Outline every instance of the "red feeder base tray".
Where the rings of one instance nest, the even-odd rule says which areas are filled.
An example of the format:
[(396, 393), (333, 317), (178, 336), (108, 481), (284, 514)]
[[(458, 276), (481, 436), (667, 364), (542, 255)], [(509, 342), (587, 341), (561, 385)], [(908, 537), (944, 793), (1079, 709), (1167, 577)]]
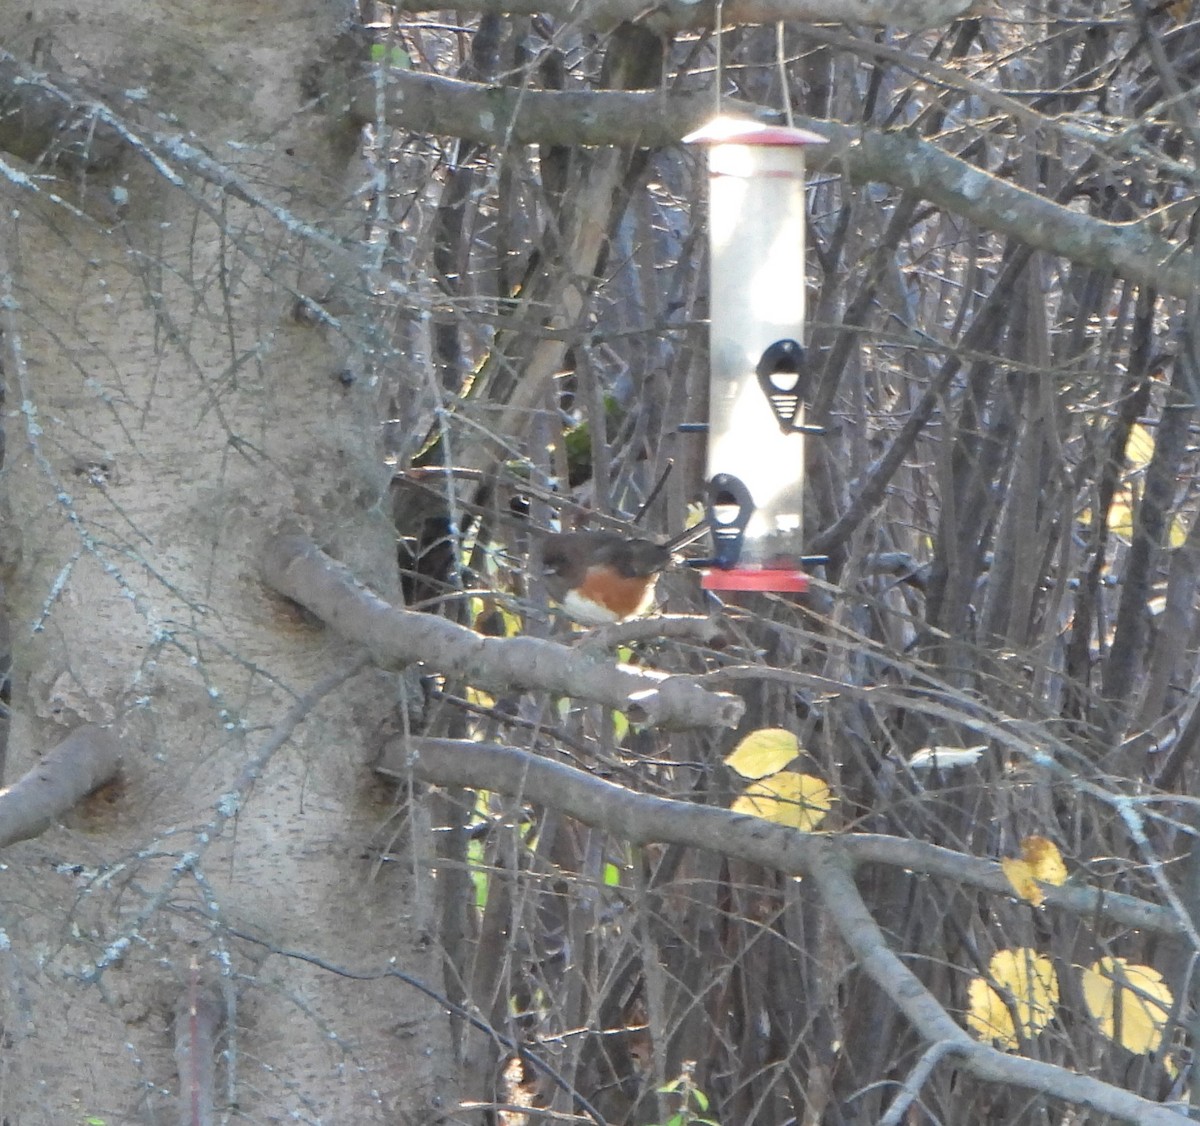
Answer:
[(801, 571), (789, 569), (714, 569), (702, 571), (701, 584), (704, 589), (711, 590), (759, 592), (800, 593), (807, 591), (809, 584), (808, 575)]

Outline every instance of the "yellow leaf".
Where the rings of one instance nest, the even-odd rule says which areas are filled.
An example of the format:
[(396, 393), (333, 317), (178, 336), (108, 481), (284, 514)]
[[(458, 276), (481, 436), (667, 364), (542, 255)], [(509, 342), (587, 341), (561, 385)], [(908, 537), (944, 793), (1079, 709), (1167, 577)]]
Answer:
[[(1155, 437), (1152, 431), (1141, 423), (1135, 423), (1130, 430), (1125, 451), (1128, 468), (1124, 481), (1115, 492), (1108, 511), (1108, 528), (1115, 535), (1127, 541), (1132, 539), (1134, 528), (1133, 517), (1135, 505), (1141, 494), (1140, 483), (1130, 481), (1148, 466), (1154, 454)], [(1186, 542), (1188, 531), (1187, 521), (1178, 514), (1174, 514), (1167, 531), (1167, 547), (1178, 548)], [(1090, 509), (1085, 509), (1080, 515), (1080, 522), (1085, 525), (1091, 525), (1092, 514)]]
[(1180, 515), (1176, 514), (1172, 518), (1168, 532), (1168, 547), (1173, 548), (1181, 547), (1187, 542), (1188, 534), (1188, 524)]
[(1052, 1017), (1059, 998), (1057, 977), (1050, 959), (1027, 947), (999, 950), (989, 962), (989, 970), (996, 983), (1010, 994), (1016, 1011), (1017, 1020), (1026, 1038), (1046, 1025)]
[(1145, 468), (1152, 459), (1155, 446), (1155, 437), (1151, 430), (1141, 423), (1134, 423), (1131, 427), (1128, 437), (1125, 452), (1128, 465), (1131, 470), (1140, 470)]
[(1044, 883), (1060, 886), (1066, 882), (1068, 874), (1060, 852), (1053, 842), (1041, 836), (1032, 835), (1022, 840), (1022, 855), (1034, 878)]
[(817, 777), (793, 772), (780, 772), (769, 778), (752, 782), (731, 807), (733, 812), (749, 814), (805, 831), (813, 830), (827, 814), (834, 800), (826, 783)]
[(488, 710), (495, 707), (495, 701), (493, 697), (482, 691), (471, 686), (467, 686), (464, 693), (465, 699), (474, 706), (481, 709)]
[(976, 977), (969, 984), (969, 1006), (966, 1016), (967, 1027), (980, 1039), (996, 1041), (1003, 1049), (1015, 1049), (1019, 1043), (1008, 1007), (998, 993), (982, 978)]
[(1122, 486), (1115, 492), (1108, 511), (1108, 528), (1115, 535), (1127, 541), (1132, 539), (1133, 533), (1133, 516), (1134, 494), (1132, 489), (1128, 486)]
[(1024, 860), (1016, 858), (1006, 857), (1000, 861), (1003, 872), (1019, 898), (1039, 907), (1044, 901), (1045, 895), (1037, 885), (1032, 867)]
[(1116, 1041), (1133, 1053), (1148, 1053), (1156, 1051), (1160, 1045), (1167, 1016), (1173, 1004), (1172, 994), (1159, 973), (1151, 967), (1132, 963), (1122, 958), (1103, 958), (1082, 972), (1082, 984), (1085, 1001), (1089, 1010), (1105, 1036)]
[(498, 607), (505, 630), (504, 637), (520, 636), (524, 631), (524, 622), (522, 616), (503, 606)]
[(989, 963), (989, 972), (1008, 998), (979, 976), (969, 984), (969, 1007), (966, 1016), (967, 1025), (979, 1038), (995, 1040), (1003, 1049), (1017, 1049), (1021, 1038), (1030, 1038), (1048, 1023), (1058, 1002), (1059, 993), (1057, 978), (1050, 960), (1029, 948), (998, 950)]
[(1068, 875), (1059, 850), (1053, 843), (1044, 837), (1033, 835), (1021, 841), (1022, 858), (1002, 858), (1000, 863), (1006, 877), (1018, 896), (1036, 906), (1040, 906), (1045, 900), (1044, 892), (1037, 886), (1038, 881), (1056, 886), (1065, 883)]
[(725, 764), (744, 778), (757, 779), (776, 774), (796, 758), (800, 751), (798, 739), (791, 732), (778, 728), (763, 728), (752, 732), (745, 736), (725, 759)]

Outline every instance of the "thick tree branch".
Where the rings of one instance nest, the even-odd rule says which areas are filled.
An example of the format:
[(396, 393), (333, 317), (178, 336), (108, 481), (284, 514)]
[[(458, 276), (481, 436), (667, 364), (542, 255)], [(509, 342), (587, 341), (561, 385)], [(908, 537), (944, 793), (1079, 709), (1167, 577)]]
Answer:
[(857, 890), (848, 856), (831, 845), (817, 852), (809, 872), (841, 937), (854, 953), (858, 964), (900, 1009), (927, 1042), (954, 1044), (957, 1065), (979, 1078), (1053, 1096), (1141, 1126), (1181, 1126), (1191, 1120), (1186, 1115), (1112, 1085), (1068, 1069), (999, 1050), (974, 1039), (951, 1018), (939, 1001), (891, 948)]
[[(451, 739), (413, 738), (389, 742), (377, 769), (398, 778), (410, 773), (433, 784), (485, 788), (518, 796), (552, 808), (636, 844), (669, 843), (710, 850), (776, 870), (793, 873), (807, 872), (817, 835), (802, 834), (770, 822), (720, 809), (641, 794), (577, 769), (512, 747)], [(879, 834), (854, 833), (839, 838), (839, 845), (856, 865), (878, 864), (944, 879), (1001, 896), (1014, 897), (1014, 890), (998, 863), (928, 843)], [(1047, 909), (1058, 909), (1083, 918), (1101, 916), (1113, 922), (1169, 935), (1182, 935), (1183, 927), (1172, 911), (1142, 899), (1082, 885), (1043, 886)]]
[(93, 725), (85, 725), (75, 730), (39, 760), (37, 764), (12, 786), (0, 791), (0, 847), (37, 836), (90, 793), (114, 778), (121, 761), (121, 749), (117, 739), (109, 730)]
[[(461, 740), (415, 738), (390, 743), (377, 769), (399, 779), (412, 775), (434, 784), (471, 786), (507, 793), (547, 806), (636, 844), (671, 843), (707, 850), (815, 880), (824, 906), (861, 966), (929, 1042), (949, 1044), (960, 1066), (980, 1078), (1042, 1092), (1144, 1126), (1177, 1126), (1189, 1120), (1170, 1109), (1078, 1072), (999, 1051), (971, 1037), (889, 946), (852, 880), (855, 866), (868, 860), (916, 871), (943, 871), (964, 885), (971, 882), (964, 874), (985, 866), (1000, 878), (986, 881), (1000, 894), (1010, 893), (997, 866), (924, 843), (877, 836), (805, 834), (752, 816), (634, 792), (574, 768), (513, 748)], [(1111, 901), (1092, 896), (1093, 906), (1105, 914)], [(1060, 889), (1046, 888), (1049, 903)]]
[[(825, 136), (832, 144), (809, 149), (811, 167), (835, 167), (853, 180), (883, 182), (909, 190), (940, 207), (1051, 254), (1096, 267), (1175, 296), (1186, 297), (1192, 293), (1195, 255), (1160, 237), (1149, 220), (1121, 224), (1100, 220), (1063, 206), (995, 176), (906, 133), (882, 133), (819, 119), (797, 118), (796, 125)], [(612, 145), (655, 148), (673, 144), (712, 116), (714, 105), (710, 91), (549, 91), (485, 85), (410, 71), (392, 70), (387, 73), (387, 120), (396, 127), (494, 144)], [(54, 151), (53, 137), (79, 123), (92, 149), (81, 157), (90, 164), (111, 162), (116, 147), (124, 145), (149, 159), (172, 183), (180, 179), (173, 169), (187, 170), (264, 210), (289, 229), (318, 245), (328, 246), (332, 240), (249, 187), (217, 161), (178, 138), (148, 132), (137, 136), (122, 124), (120, 116), (98, 102), (88, 102), (42, 77), (25, 74), (11, 56), (0, 52), (0, 106), (15, 99), (22, 108), (17, 120), (35, 120), (37, 126), (21, 126), (11, 138), (0, 132), (0, 149)], [(375, 120), (377, 91), (373, 81), (364, 81), (355, 96), (350, 112), (360, 121)], [(727, 100), (724, 109), (767, 119), (773, 111)]]
[[(831, 144), (808, 149), (810, 167), (836, 169), (857, 182), (877, 181), (903, 188), (988, 230), (1012, 236), (1029, 247), (1106, 270), (1173, 295), (1187, 298), (1193, 290), (1194, 254), (1160, 237), (1148, 221), (1115, 224), (1083, 214), (1008, 182), (905, 132), (884, 133), (821, 119), (796, 118), (795, 125), (826, 137)], [(660, 147), (673, 144), (713, 115), (711, 92), (551, 91), (489, 86), (427, 74), (397, 71), (389, 75), (388, 121), (399, 128), (447, 134), (496, 145), (535, 143)], [(364, 121), (375, 119), (374, 85), (364, 87), (354, 106)], [(726, 104), (727, 109), (766, 119), (772, 115), (764, 108)]]
[[(728, 25), (787, 22), (818, 23), (848, 23), (918, 30), (943, 26), (966, 14), (975, 0), (727, 0), (722, 9), (723, 22)], [(690, 4), (685, 0), (667, 0), (657, 5), (648, 5), (640, 0), (585, 0), (578, 4), (563, 0), (502, 0), (501, 9), (511, 15), (535, 15), (544, 13), (603, 30), (624, 21), (641, 21), (655, 31), (699, 29), (715, 27), (717, 6), (710, 0)], [(442, 11), (433, 0), (402, 0), (398, 7), (409, 12)], [(495, 11), (495, 0), (468, 0), (457, 9), (464, 12)]]
[(1194, 255), (1161, 238), (1146, 221), (1115, 223), (1096, 219), (996, 177), (907, 133), (882, 133), (828, 122), (797, 119), (797, 126), (819, 132), (833, 142), (828, 152), (813, 150), (814, 165), (841, 164), (850, 178), (859, 181), (880, 180), (915, 192), (936, 205), (978, 223), (984, 229), (1011, 236), (1027, 246), (1105, 270), (1180, 297), (1187, 297), (1194, 289)]
[(358, 582), (346, 568), (332, 559), (302, 534), (282, 534), (270, 540), (263, 562), (265, 580), (273, 589), (309, 609), (341, 636), (363, 644), (383, 667), (398, 667), (418, 662), (440, 672), (462, 677), (472, 685), (495, 690), (538, 690), (598, 703), (623, 711), (638, 723), (670, 728), (733, 727), (740, 719), (744, 706), (739, 697), (703, 689), (692, 678), (617, 665), (587, 647), (573, 648), (533, 637), (489, 638), (443, 618), (396, 608)]
[[(397, 128), (457, 137), (493, 145), (536, 144), (658, 148), (673, 144), (714, 116), (715, 104), (711, 91), (540, 90), (504, 85), (487, 85), (422, 72), (393, 70), (387, 74), (387, 122)], [(362, 123), (376, 121), (376, 85), (368, 79), (357, 90), (350, 112)], [(777, 112), (743, 102), (726, 102), (726, 110), (769, 119)]]

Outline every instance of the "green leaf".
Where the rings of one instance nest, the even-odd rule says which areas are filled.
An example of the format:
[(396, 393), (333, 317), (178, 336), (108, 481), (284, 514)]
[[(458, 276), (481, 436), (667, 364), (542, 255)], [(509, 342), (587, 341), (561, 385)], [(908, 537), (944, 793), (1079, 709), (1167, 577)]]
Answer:
[(475, 889), (475, 904), (478, 910), (482, 912), (487, 905), (489, 889), (489, 874), (483, 866), (484, 852), (483, 842), (479, 840), (468, 841), (467, 850), (467, 858), (469, 869), (469, 874)]
[(382, 64), (399, 69), (411, 69), (411, 58), (405, 50), (397, 45), (391, 45), (380, 43), (371, 44), (370, 57), (373, 63)]

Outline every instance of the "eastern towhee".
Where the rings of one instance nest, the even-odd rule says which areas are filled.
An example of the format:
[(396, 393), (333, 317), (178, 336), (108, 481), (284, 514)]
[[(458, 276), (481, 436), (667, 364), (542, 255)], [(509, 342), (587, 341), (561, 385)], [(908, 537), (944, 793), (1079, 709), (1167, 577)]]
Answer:
[(629, 538), (613, 532), (591, 531), (551, 534), (545, 536), (542, 554), (547, 588), (551, 596), (571, 618), (585, 625), (599, 625), (620, 622), (645, 614), (653, 608), (656, 577), (671, 564), (674, 553), (708, 533), (707, 522), (702, 522), (662, 544), (640, 538)]

